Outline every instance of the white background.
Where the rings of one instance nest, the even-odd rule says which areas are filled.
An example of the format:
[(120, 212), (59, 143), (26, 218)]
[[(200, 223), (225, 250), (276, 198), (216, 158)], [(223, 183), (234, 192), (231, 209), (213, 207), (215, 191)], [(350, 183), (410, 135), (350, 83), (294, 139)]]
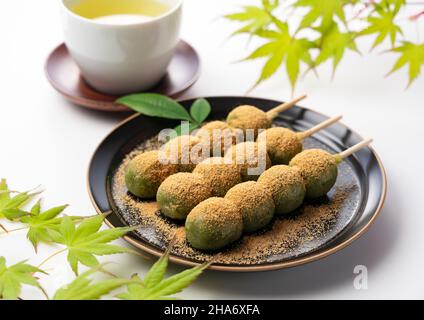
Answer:
[[(374, 146), (384, 162), (389, 180), (389, 191), (386, 203), (379, 219), (369, 232), (345, 250), (322, 260), (304, 266), (274, 272), (250, 274), (229, 274), (217, 272), (207, 272), (190, 288), (179, 296), (183, 298), (206, 299), (281, 299), (424, 298), (423, 248), (424, 232), (423, 191), (424, 75), (405, 91), (407, 78), (405, 69), (387, 78), (383, 78), (396, 60), (393, 54), (367, 53), (372, 41), (360, 40), (363, 57), (350, 52), (341, 64), (334, 82), (330, 78), (330, 65), (322, 67), (319, 80), (310, 74), (298, 86), (297, 93), (307, 92), (310, 97), (303, 105), (330, 115), (344, 113), (346, 123), (364, 136), (375, 137)], [(68, 103), (51, 88), (44, 76), (43, 66), (46, 55), (63, 40), (57, 0), (15, 0), (1, 1), (0, 10), (0, 142), (0, 176), (8, 178), (12, 188), (22, 190), (43, 184), (46, 207), (69, 203), (68, 214), (89, 215), (94, 213), (86, 188), (86, 173), (89, 160), (96, 146), (124, 116), (89, 111)], [(243, 95), (256, 78), (262, 62), (234, 64), (234, 61), (245, 56), (249, 50), (243, 37), (224, 41), (237, 26), (218, 17), (237, 8), (237, 3), (247, 3), (247, 0), (186, 0), (182, 37), (198, 49), (203, 59), (203, 68), (200, 81), (184, 96), (188, 98), (209, 95)], [(30, 244), (24, 240), (25, 233), (18, 233), (8, 236), (0, 236), (0, 256), (5, 256), (10, 264), (29, 258), (30, 263), (37, 264), (57, 249), (42, 245), (36, 257)], [(41, 278), (41, 282), (50, 294), (73, 278), (64, 256), (58, 256), (45, 266), (52, 276)], [(126, 277), (136, 272), (143, 275), (153, 262), (129, 255), (120, 255), (104, 259), (117, 262), (109, 267), (118, 274)], [(291, 95), (287, 79), (281, 73), (252, 92), (255, 96), (287, 100)], [(355, 290), (353, 268), (360, 264), (367, 266), (369, 273), (369, 290)], [(403, 18), (401, 22), (407, 38), (417, 40), (417, 26)], [(25, 288), (22, 298), (42, 298), (36, 289)], [(415, 6), (408, 9), (412, 14), (420, 8)], [(180, 271), (180, 267), (172, 266), (170, 272)], [(424, 21), (418, 27), (423, 31)]]

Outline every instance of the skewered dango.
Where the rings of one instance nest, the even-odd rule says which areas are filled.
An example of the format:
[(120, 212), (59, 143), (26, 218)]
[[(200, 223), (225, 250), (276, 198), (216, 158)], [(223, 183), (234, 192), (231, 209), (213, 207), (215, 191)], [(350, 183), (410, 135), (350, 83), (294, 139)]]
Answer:
[[(147, 153), (139, 156), (129, 163), (126, 174), (126, 184), (129, 191), (136, 196), (143, 198), (151, 198), (155, 196), (158, 188), (164, 179), (177, 172), (192, 172), (198, 163), (209, 156), (205, 154), (193, 153), (193, 148), (203, 150), (202, 146), (198, 147), (202, 142), (200, 136), (184, 135), (171, 140), (165, 145), (163, 150), (165, 155), (156, 153)], [(225, 146), (229, 144), (224, 143), (228, 134), (230, 135), (231, 145), (237, 142), (237, 134), (240, 130), (232, 128), (228, 123), (221, 121), (214, 121), (205, 125), (204, 128), (208, 133), (211, 144), (211, 153), (217, 146), (213, 134), (213, 130), (224, 130), (225, 134), (218, 141), (218, 146), (222, 152), (226, 150)], [(294, 101), (284, 104), (266, 113), (267, 117), (271, 119), (283, 111), (291, 107), (296, 103), (307, 96), (302, 96)], [(248, 159), (253, 161), (249, 166), (255, 166), (254, 155)], [(268, 161), (268, 157), (266, 157), (266, 168), (271, 164)], [(242, 170), (246, 179), (246, 170)], [(245, 164), (242, 168), (247, 169)], [(256, 180), (257, 176), (251, 178)]]
[(236, 108), (232, 110), (229, 114), (227, 118), (227, 122), (230, 127), (240, 129), (247, 133), (247, 130), (253, 130), (254, 138), (255, 140), (260, 130), (270, 128), (274, 119), (281, 113), (290, 108), (300, 101), (306, 98), (306, 94), (290, 102), (281, 105), (267, 112), (264, 111), (256, 107), (248, 105), (243, 105)]
[(329, 119), (310, 129), (302, 132), (295, 132), (289, 129), (281, 127), (273, 127), (259, 134), (258, 140), (266, 141), (266, 148), (273, 165), (283, 164), (287, 166), (292, 158), (303, 150), (303, 140), (308, 137), (309, 137), (323, 129), (326, 128), (340, 120), (343, 116), (338, 116), (333, 118)]
[(338, 174), (338, 164), (344, 159), (364, 147), (369, 145), (372, 141), (372, 139), (368, 139), (352, 147), (341, 153), (334, 155), (320, 149), (314, 149), (306, 150), (300, 153), (291, 160), (290, 165), (291, 167), (295, 167), (299, 169), (305, 182), (306, 190), (306, 196), (309, 198), (318, 198), (327, 194), (336, 182)]
[[(273, 119), (280, 113), (292, 107), (298, 102), (306, 98), (306, 95), (279, 106), (266, 113), (258, 108), (251, 106), (240, 106), (234, 109), (229, 115), (226, 122), (224, 121), (212, 121), (206, 124), (199, 130), (197, 132), (196, 136), (203, 140), (206, 139), (210, 144), (210, 152), (211, 156), (222, 156), (228, 148), (235, 144), (243, 138), (243, 140), (251, 140), (257, 136), (259, 129), (265, 129), (270, 127)], [(247, 130), (251, 128), (254, 133), (254, 137), (243, 137)]]
[[(337, 155), (332, 155), (325, 151), (316, 149), (308, 150), (302, 152), (291, 161), (290, 166), (282, 165), (275, 166), (263, 173), (257, 182), (247, 182), (236, 186), (229, 191), (224, 199), (220, 198), (212, 198), (202, 202), (191, 211), (187, 218), (186, 225), (187, 239), (193, 247), (203, 250), (215, 250), (220, 249), (235, 241), (240, 237), (242, 228), (247, 232), (260, 228), (258, 224), (246, 226), (251, 220), (245, 219), (249, 216), (257, 218), (254, 214), (260, 212), (262, 217), (267, 216), (271, 210), (271, 203), (266, 214), (262, 210), (265, 202), (259, 201), (257, 196), (250, 199), (249, 195), (254, 188), (262, 186), (263, 190), (271, 191), (269, 195), (273, 200), (277, 214), (286, 214), (298, 208), (303, 202), (305, 195), (312, 198), (323, 196), (334, 186), (337, 178), (337, 164), (358, 150), (370, 144), (372, 140), (366, 140)], [(263, 204), (260, 209), (258, 203)]]

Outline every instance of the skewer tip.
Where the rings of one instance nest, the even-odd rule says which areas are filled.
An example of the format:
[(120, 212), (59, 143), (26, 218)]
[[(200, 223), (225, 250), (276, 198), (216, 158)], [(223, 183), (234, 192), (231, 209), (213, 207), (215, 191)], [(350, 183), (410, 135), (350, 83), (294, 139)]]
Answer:
[(278, 116), (278, 114), (279, 114), (291, 108), (297, 104), (299, 102), (305, 99), (306, 99), (307, 95), (305, 94), (303, 95), (298, 97), (290, 101), (280, 105), (272, 109), (266, 113), (269, 120), (272, 120)]
[(335, 156), (337, 161), (337, 162), (341, 162), (344, 159), (350, 156), (356, 152), (368, 146), (373, 142), (373, 138), (367, 138), (369, 139), (365, 139), (361, 142), (357, 144), (342, 152)]
[(336, 123), (343, 118), (343, 115), (339, 115), (331, 118), (319, 124), (314, 127), (307, 130), (303, 132), (299, 132), (298, 135), (299, 139), (304, 139), (328, 127)]

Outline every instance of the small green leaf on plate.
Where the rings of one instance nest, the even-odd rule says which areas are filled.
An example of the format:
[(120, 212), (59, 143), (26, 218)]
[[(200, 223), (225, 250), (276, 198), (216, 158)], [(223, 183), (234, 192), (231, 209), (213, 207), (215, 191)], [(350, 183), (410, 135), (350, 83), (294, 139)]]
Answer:
[(210, 104), (207, 100), (202, 98), (203, 99), (198, 99), (192, 104), (190, 112), (192, 117), (196, 122), (200, 124), (207, 119), (211, 111), (211, 108)]
[(189, 114), (185, 108), (180, 104), (174, 100), (166, 96), (158, 94), (148, 93), (144, 93), (140, 94), (134, 94), (123, 97), (117, 100), (117, 103), (125, 105), (129, 107), (135, 111), (148, 116), (180, 120), (186, 120), (190, 121), (192, 120)]
[(199, 127), (199, 124), (189, 123), (188, 126), (188, 131), (187, 133), (187, 129), (183, 128), (184, 125), (180, 125), (178, 126), (174, 129), (177, 134), (177, 136), (180, 136), (189, 134), (193, 131)]

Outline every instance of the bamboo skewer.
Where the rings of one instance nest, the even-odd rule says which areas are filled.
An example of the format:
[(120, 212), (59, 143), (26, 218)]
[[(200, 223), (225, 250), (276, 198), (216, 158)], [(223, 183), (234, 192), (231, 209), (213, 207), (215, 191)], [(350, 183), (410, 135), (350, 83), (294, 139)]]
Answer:
[(334, 117), (327, 120), (323, 122), (312, 128), (302, 132), (297, 133), (299, 139), (302, 140), (322, 130), (323, 129), (328, 127), (342, 119), (344, 117), (341, 115)]
[(308, 96), (305, 94), (289, 102), (287, 102), (276, 107), (272, 109), (266, 113), (267, 117), (270, 121), (274, 120), (279, 114), (291, 108), (297, 103), (303, 100)]
[(339, 162), (346, 158), (350, 156), (361, 149), (368, 146), (369, 145), (373, 142), (373, 139), (371, 138), (369, 139), (367, 139), (359, 143), (340, 153), (336, 155), (335, 156), (336, 160)]
[(10, 232), (1, 224), (0, 225), (0, 229), (4, 231), (5, 234), (6, 232), (6, 234)]

